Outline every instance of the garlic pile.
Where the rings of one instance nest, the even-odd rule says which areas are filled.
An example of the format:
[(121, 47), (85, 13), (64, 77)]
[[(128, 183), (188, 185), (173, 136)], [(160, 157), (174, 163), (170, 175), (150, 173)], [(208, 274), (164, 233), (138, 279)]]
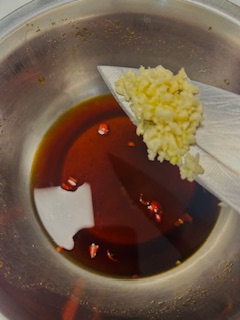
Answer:
[(175, 75), (170, 71), (161, 66), (155, 68), (148, 68), (140, 67), (139, 73), (129, 70), (115, 83), (116, 87), (116, 92), (120, 95), (124, 96), (125, 100), (131, 102), (130, 106), (134, 113), (138, 122), (137, 130), (137, 134), (143, 136), (143, 140), (146, 144), (148, 149), (148, 158), (153, 161), (156, 157), (161, 163), (165, 160), (179, 167), (181, 178), (193, 181), (198, 174), (205, 172), (199, 163), (199, 155), (192, 156), (189, 152), (190, 146), (196, 143), (196, 130), (201, 125), (203, 109), (198, 95), (199, 89), (191, 83), (183, 68)]

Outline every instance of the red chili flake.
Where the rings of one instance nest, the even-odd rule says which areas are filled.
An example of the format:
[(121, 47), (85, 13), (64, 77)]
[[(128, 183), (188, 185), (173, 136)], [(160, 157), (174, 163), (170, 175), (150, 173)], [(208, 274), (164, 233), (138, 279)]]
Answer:
[(113, 257), (115, 256), (109, 252), (111, 251), (107, 250), (107, 254), (108, 258), (114, 262), (117, 262), (117, 259)]
[(152, 201), (148, 206), (148, 210), (149, 210), (151, 214), (156, 213), (160, 212), (158, 211), (161, 210), (161, 206), (159, 202), (155, 201)]
[(61, 185), (62, 189), (63, 189), (67, 191), (75, 191), (77, 186), (78, 181), (77, 180), (76, 178), (70, 176), (67, 181), (68, 182), (63, 182)]
[(140, 277), (136, 274), (135, 274), (131, 277), (134, 279), (138, 279)]
[(105, 135), (109, 132), (109, 128), (107, 124), (106, 123), (102, 123), (99, 125), (98, 132), (100, 135)]
[(162, 216), (161, 216), (163, 213), (161, 205), (159, 202), (154, 200), (150, 202), (143, 199), (143, 194), (140, 194), (139, 199), (140, 203), (146, 206), (147, 206), (148, 212), (150, 216), (153, 216), (154, 214), (155, 220), (156, 222), (160, 223), (162, 220)]
[(63, 249), (63, 247), (59, 246), (57, 246), (56, 249), (57, 252), (61, 252)]
[(62, 183), (61, 186), (61, 188), (67, 191), (72, 191), (72, 187), (68, 184), (66, 183)]
[(99, 249), (99, 245), (97, 245), (94, 243), (93, 243), (89, 246), (89, 250), (90, 256), (91, 258), (95, 258), (98, 250)]
[(178, 227), (182, 225), (186, 222), (192, 223), (193, 220), (191, 216), (187, 213), (184, 214), (176, 221), (174, 225), (177, 227)]
[(73, 177), (70, 176), (67, 182), (71, 185), (74, 186), (78, 185), (77, 184), (77, 179)]
[(130, 141), (128, 143), (129, 148), (130, 147), (135, 147), (136, 145), (134, 142)]
[(155, 219), (159, 224), (162, 220), (162, 216), (161, 215), (156, 213), (155, 215)]

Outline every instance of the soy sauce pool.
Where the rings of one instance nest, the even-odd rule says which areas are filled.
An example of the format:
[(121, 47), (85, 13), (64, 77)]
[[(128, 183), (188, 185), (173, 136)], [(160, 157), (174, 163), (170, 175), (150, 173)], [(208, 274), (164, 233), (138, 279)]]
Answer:
[[(87, 182), (91, 187), (94, 217), (94, 227), (81, 229), (74, 236), (74, 250), (66, 250), (58, 248), (59, 254), (63, 254), (67, 258), (81, 267), (106, 276), (121, 278), (139, 278), (154, 275), (171, 269), (182, 263), (197, 251), (206, 240), (215, 224), (219, 213), (218, 199), (209, 193), (196, 183), (191, 183), (180, 179), (178, 169), (166, 162), (148, 161), (146, 148), (141, 138), (136, 135), (136, 129), (111, 95), (104, 95), (84, 102), (68, 111), (52, 126), (43, 139), (36, 154), (32, 172), (32, 188), (44, 188), (65, 185), (69, 178), (73, 180), (77, 187)], [(104, 135), (99, 133), (99, 127), (104, 124), (107, 129)]]

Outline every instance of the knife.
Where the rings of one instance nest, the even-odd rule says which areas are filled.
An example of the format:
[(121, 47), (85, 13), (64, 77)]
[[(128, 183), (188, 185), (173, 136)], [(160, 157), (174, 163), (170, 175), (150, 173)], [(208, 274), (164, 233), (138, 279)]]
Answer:
[[(240, 126), (240, 96), (234, 93), (218, 88), (194, 81), (191, 82), (200, 88), (200, 97), (203, 107), (203, 113), (204, 117), (203, 126), (198, 129), (196, 135), (196, 144), (190, 148), (190, 153), (193, 154), (199, 153), (201, 164), (205, 170), (204, 174), (197, 176), (196, 181), (226, 204), (240, 213)], [(131, 109), (130, 104), (122, 96), (118, 95), (115, 89), (115, 82), (129, 69), (138, 73), (138, 69), (132, 68), (109, 66), (98, 66), (98, 70), (110, 91), (113, 95), (132, 122), (136, 125), (137, 121)]]

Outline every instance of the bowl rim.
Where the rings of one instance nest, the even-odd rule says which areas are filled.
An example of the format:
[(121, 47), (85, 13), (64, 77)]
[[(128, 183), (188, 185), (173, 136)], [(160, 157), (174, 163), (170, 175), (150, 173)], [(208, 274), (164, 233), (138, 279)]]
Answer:
[[(72, 3), (82, 1), (82, 0), (33, 0), (15, 10), (0, 20), (0, 42), (6, 37), (23, 25), (33, 19), (49, 11), (62, 6)], [(227, 0), (180, 0), (180, 1), (191, 4), (196, 5), (214, 12), (220, 15), (225, 16), (225, 18), (232, 20), (236, 23), (240, 25), (240, 6), (234, 3)], [(94, 0), (88, 0), (95, 4)], [(111, 3), (117, 0), (109, 0)], [(153, 1), (158, 1), (156, 0), (150, 0)]]

